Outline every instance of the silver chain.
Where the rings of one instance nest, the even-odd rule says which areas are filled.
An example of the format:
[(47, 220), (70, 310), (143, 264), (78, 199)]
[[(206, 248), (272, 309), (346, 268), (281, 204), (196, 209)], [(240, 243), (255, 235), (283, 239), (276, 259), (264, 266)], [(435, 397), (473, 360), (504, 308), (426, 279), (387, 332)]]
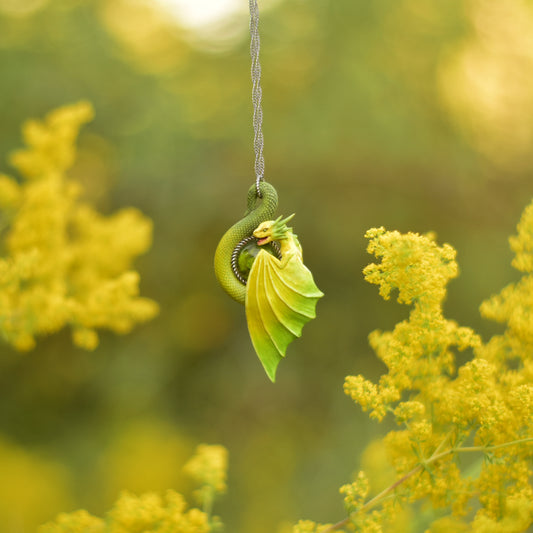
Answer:
[(264, 142), (262, 128), (263, 113), (261, 104), (262, 98), (262, 91), (260, 82), (261, 76), (261, 67), (259, 59), (260, 45), (260, 38), (258, 29), (259, 23), (259, 12), (257, 0), (249, 0), (250, 18), (250, 29), (251, 41), (250, 45), (251, 63), (252, 91), (254, 140), (255, 162), (254, 166), (256, 177), (256, 192), (258, 197), (262, 196), (260, 190), (260, 184), (264, 179), (264, 158), (263, 154)]

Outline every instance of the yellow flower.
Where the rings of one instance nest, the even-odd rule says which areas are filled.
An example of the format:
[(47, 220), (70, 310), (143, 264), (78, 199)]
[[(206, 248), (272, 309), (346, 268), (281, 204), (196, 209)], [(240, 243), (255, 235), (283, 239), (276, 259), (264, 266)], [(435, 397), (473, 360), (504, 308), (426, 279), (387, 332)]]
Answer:
[[(398, 301), (412, 306), (409, 317), (387, 332), (376, 330), (369, 335), (370, 344), (388, 369), (376, 385), (362, 376), (347, 376), (344, 391), (373, 417), (381, 420), (391, 412), (402, 429), (389, 432), (384, 441), (388, 461), (396, 470), (396, 477), (381, 494), (382, 500), (369, 506), (360, 482), (341, 488), (350, 512), (350, 524), (358, 531), (378, 531), (381, 526), (392, 523), (399, 507), (405, 507), (411, 502), (429, 500), (433, 509), (445, 509), (452, 515), (434, 523), (429, 531), (441, 531), (445, 524), (449, 531), (523, 531), (533, 523), (533, 496), (531, 459), (533, 440), (533, 273), (533, 202), (525, 211), (518, 228), (518, 236), (511, 239), (511, 246), (516, 255), (513, 265), (527, 274), (523, 278), (483, 304), (481, 308), (483, 316), (508, 324), (505, 334), (493, 337), (486, 345), (470, 328), (462, 327), (443, 316), (442, 303), (446, 294), (446, 283), (458, 274), (454, 250), (449, 245), (437, 246), (433, 237), (387, 231), (383, 228), (369, 230), (366, 235), (370, 240), (368, 250), (381, 260), (379, 264), (371, 264), (363, 270), (367, 281), (379, 285), (381, 296), (388, 300), (393, 291), (398, 290)], [(473, 475), (465, 475), (458, 460), (459, 455), (466, 451), (479, 454)], [(472, 358), (457, 369), (455, 351), (472, 349)], [(470, 524), (457, 518), (468, 515), (475, 497), (478, 510)]]
[(524, 211), (521, 217), (519, 224), (517, 225), (518, 235), (509, 238), (509, 242), (512, 249), (516, 255), (512, 262), (513, 266), (520, 271), (527, 273), (533, 273), (533, 201)]
[(445, 285), (451, 279), (457, 276), (458, 270), (455, 260), (456, 251), (446, 243), (443, 247), (438, 247), (434, 241), (434, 235), (421, 236), (415, 233), (410, 233), (403, 235), (396, 231), (388, 232), (382, 227), (368, 230), (365, 236), (370, 240), (367, 251), (381, 259), (381, 264), (369, 264), (364, 270), (365, 278), (368, 282), (380, 285), (380, 295), (385, 299), (389, 299), (391, 293), (394, 289), (398, 289), (398, 302), (407, 304), (416, 303), (420, 305), (438, 305), (445, 296)]
[(408, 421), (422, 417), (425, 415), (425, 408), (424, 404), (418, 401), (406, 401), (399, 404), (394, 411), (394, 415), (398, 423), (400, 423)]
[(349, 513), (356, 511), (363, 505), (368, 494), (370, 487), (369, 482), (364, 472), (360, 471), (358, 474), (355, 482), (343, 485), (340, 489), (340, 493), (344, 495), (344, 504)]
[(156, 493), (147, 493), (140, 496), (136, 496), (128, 492), (123, 492), (114, 506), (110, 511), (105, 521), (91, 515), (84, 510), (80, 510), (69, 514), (62, 513), (57, 517), (56, 521), (45, 524), (39, 528), (38, 533), (129, 533), (140, 532), (163, 533), (208, 533), (212, 530), (208, 522), (207, 515), (198, 509), (187, 509), (186, 503), (183, 496), (169, 489), (164, 496)]
[(13, 179), (6, 175), (0, 174), (0, 209), (12, 209), (18, 206), (21, 196), (21, 190), (18, 184)]
[(195, 455), (188, 461), (184, 468), (185, 472), (191, 476), (198, 484), (208, 487), (221, 494), (227, 490), (226, 481), (228, 458), (228, 452), (223, 446), (217, 445), (209, 445), (201, 444), (196, 449)]
[(54, 523), (48, 523), (40, 527), (38, 533), (106, 533), (105, 522), (99, 518), (93, 516), (84, 510), (79, 510), (72, 513), (62, 513), (59, 515)]
[(23, 136), (28, 148), (16, 151), (11, 158), (11, 162), (25, 178), (42, 178), (51, 173), (62, 173), (71, 167), (75, 159), (75, 142), (80, 126), (93, 118), (94, 114), (93, 108), (89, 102), (83, 101), (76, 104), (59, 108), (51, 112), (47, 115), (45, 123), (35, 120), (30, 120), (25, 123), (23, 129)]
[[(292, 529), (292, 533), (321, 533), (329, 529), (331, 525), (318, 524), (312, 521), (308, 520), (300, 520)], [(343, 533), (343, 530), (335, 530), (339, 533)]]
[[(396, 231), (388, 232), (383, 228), (368, 230), (366, 235), (370, 240), (368, 250), (382, 260), (379, 264), (371, 264), (363, 270), (368, 282), (380, 285), (380, 294), (387, 300), (393, 290), (398, 290), (398, 301), (413, 306), (408, 320), (398, 323), (392, 332), (373, 331), (368, 340), (378, 356), (388, 367), (388, 373), (381, 378), (377, 386), (361, 376), (347, 376), (345, 383), (345, 392), (365, 410), (371, 410), (370, 416), (381, 420), (406, 390), (420, 391), (419, 411), (425, 409), (426, 402), (432, 401), (445, 385), (446, 377), (452, 374), (455, 368), (455, 358), (452, 347), (462, 350), (479, 346), (481, 342), (478, 336), (468, 328), (461, 327), (443, 317), (442, 306), (448, 281), (457, 275), (458, 269), (455, 259), (455, 251), (449, 244), (439, 247), (432, 236), (423, 236), (413, 233), (403, 235)], [(406, 417), (401, 403), (396, 412), (400, 422)]]
[(28, 147), (14, 153), (10, 160), (23, 177), (20, 184), (8, 176), (0, 175), (0, 197), (1, 221), (6, 225), (5, 236), (6, 255), (0, 261), (0, 334), (19, 351), (34, 348), (36, 336), (53, 333), (68, 325), (72, 326), (74, 343), (86, 349), (94, 349), (98, 343), (97, 329), (109, 329), (118, 333), (128, 333), (135, 324), (149, 320), (158, 313), (156, 302), (139, 296), (139, 275), (130, 267), (136, 256), (146, 251), (151, 245), (152, 222), (138, 211), (130, 208), (106, 217), (97, 213), (88, 205), (79, 200), (81, 187), (67, 178), (65, 171), (73, 164), (76, 154), (76, 140), (80, 126), (92, 118), (93, 110), (87, 101), (51, 111), (43, 121), (31, 120), (24, 125), (23, 134)]
[[(92, 516), (85, 509), (67, 514), (61, 513), (55, 521), (42, 525), (37, 533), (155, 533), (209, 533), (220, 530), (221, 525), (216, 518), (210, 518), (209, 513), (196, 508), (188, 508), (185, 498), (180, 494), (172, 490), (167, 490), (164, 494), (153, 492), (144, 493), (139, 496), (124, 490), (117, 501), (107, 515), (105, 520)], [(222, 446), (214, 446), (200, 445), (196, 454), (185, 467), (203, 484), (210, 484), (220, 492), (226, 489), (225, 483), (227, 452)]]

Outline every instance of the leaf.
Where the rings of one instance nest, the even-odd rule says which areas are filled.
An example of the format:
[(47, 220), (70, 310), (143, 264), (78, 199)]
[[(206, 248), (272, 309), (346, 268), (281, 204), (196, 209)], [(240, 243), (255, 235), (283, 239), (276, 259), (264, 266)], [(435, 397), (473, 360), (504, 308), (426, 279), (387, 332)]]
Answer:
[(260, 251), (251, 268), (247, 284), (245, 306), (249, 332), (255, 350), (269, 378), (274, 382), (277, 366), (286, 353), (287, 346), (296, 338), (301, 336), (303, 326), (316, 316), (316, 303), (323, 295), (314, 282), (312, 274), (303, 264), (300, 258), (295, 256), (290, 258), (284, 267), (278, 259), (265, 251)]

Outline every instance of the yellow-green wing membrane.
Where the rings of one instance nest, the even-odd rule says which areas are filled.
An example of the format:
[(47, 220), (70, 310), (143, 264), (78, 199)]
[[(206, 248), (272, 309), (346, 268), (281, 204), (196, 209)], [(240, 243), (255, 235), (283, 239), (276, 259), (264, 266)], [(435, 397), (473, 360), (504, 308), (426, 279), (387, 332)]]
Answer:
[(315, 310), (317, 302), (323, 295), (314, 282), (312, 274), (303, 264), (299, 257), (291, 257), (283, 268), (279, 260), (265, 251), (260, 251), (253, 264), (247, 281), (245, 306), (249, 332), (255, 350), (269, 378), (274, 382), (277, 367), (280, 361), (285, 355), (287, 347), (295, 338), (301, 336), (303, 326), (316, 316)]

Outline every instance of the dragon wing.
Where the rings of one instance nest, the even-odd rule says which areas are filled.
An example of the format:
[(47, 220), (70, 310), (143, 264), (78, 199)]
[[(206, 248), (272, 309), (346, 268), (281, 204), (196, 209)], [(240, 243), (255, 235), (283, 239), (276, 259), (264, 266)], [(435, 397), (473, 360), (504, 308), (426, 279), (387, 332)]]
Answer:
[(251, 268), (247, 283), (245, 305), (248, 328), (254, 348), (269, 378), (274, 382), (277, 366), (286, 353), (287, 346), (296, 338), (301, 336), (303, 326), (316, 316), (316, 303), (323, 295), (314, 282), (312, 274), (303, 264), (300, 258), (295, 256), (291, 257), (283, 268), (277, 258), (262, 250), (257, 256)]

